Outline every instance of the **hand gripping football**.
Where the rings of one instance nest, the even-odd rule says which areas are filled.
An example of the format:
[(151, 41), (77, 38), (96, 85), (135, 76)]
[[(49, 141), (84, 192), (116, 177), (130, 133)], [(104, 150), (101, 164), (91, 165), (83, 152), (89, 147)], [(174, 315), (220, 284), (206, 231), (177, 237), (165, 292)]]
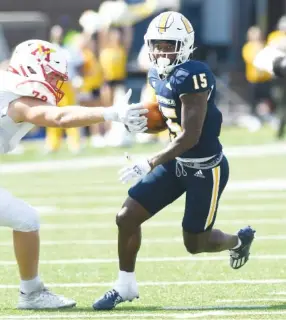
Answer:
[(149, 101), (143, 103), (143, 107), (149, 110), (149, 112), (145, 115), (147, 118), (147, 125), (148, 129), (145, 133), (158, 133), (162, 131), (167, 129), (166, 119), (160, 111), (158, 102), (153, 102)]

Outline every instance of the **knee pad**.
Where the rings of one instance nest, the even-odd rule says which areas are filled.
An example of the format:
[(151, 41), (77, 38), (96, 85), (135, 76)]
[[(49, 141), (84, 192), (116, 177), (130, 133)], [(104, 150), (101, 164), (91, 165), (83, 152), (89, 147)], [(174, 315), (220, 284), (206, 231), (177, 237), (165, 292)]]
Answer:
[(36, 210), (31, 206), (22, 200), (15, 197), (11, 195), (8, 191), (1, 189), (0, 192), (1, 199), (5, 199), (0, 207), (0, 226), (4, 226), (12, 228), (15, 231), (26, 232), (30, 232), (39, 230), (40, 226), (40, 222), (38, 214)]

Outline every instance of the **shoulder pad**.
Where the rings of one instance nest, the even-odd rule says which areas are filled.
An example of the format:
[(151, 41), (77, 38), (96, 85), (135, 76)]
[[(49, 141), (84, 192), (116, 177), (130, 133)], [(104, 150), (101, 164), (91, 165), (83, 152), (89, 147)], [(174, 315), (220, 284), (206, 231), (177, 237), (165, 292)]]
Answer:
[(56, 105), (56, 100), (53, 89), (48, 83), (36, 80), (25, 80), (17, 84), (16, 89), (18, 94), (22, 93), (20, 94), (23, 96), (28, 96), (36, 98), (54, 105)]
[(27, 96), (37, 98), (43, 101), (47, 101), (48, 103), (56, 105), (56, 100), (53, 88), (47, 83), (43, 81), (36, 79), (29, 79), (25, 77), (14, 74), (10, 72), (1, 72), (0, 77), (2, 81), (1, 86), (3, 90), (7, 92), (11, 92), (19, 96)]
[(177, 68), (174, 74), (172, 81), (175, 85), (179, 95), (183, 94), (201, 92), (209, 90), (214, 85), (215, 81), (213, 75), (208, 66), (204, 63), (197, 61), (190, 61)]

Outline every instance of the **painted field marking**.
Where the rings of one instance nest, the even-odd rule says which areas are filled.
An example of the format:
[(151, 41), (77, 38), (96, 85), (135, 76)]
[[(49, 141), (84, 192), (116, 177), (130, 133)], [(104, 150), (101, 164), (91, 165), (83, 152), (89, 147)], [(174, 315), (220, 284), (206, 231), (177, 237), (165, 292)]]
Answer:
[[(117, 312), (105, 313), (95, 314), (97, 313), (81, 314), (79, 311), (77, 314), (71, 314), (71, 312), (65, 312), (67, 313), (44, 315), (46, 314), (34, 315), (12, 315), (0, 316), (0, 320), (16, 320), (27, 319), (31, 320), (40, 319), (102, 319), (108, 319), (112, 318), (117, 319), (147, 319), (151, 318), (164, 319), (190, 319), (201, 318), (205, 319), (208, 317), (230, 317), (234, 316), (269, 315), (274, 316), (285, 315), (286, 311), (282, 310), (264, 311), (239, 311), (215, 310), (216, 308), (214, 306), (212, 311), (205, 311), (190, 313), (191, 312), (173, 313), (175, 312), (169, 313), (153, 313), (147, 312), (141, 313), (137, 313), (134, 311), (129, 313), (123, 312)], [(198, 311), (199, 306), (195, 308), (186, 308), (181, 310)], [(169, 309), (165, 308), (159, 310), (177, 310), (175, 309)], [(264, 310), (268, 306), (263, 306)], [(76, 313), (76, 309), (72, 311)]]
[[(6, 164), (7, 163), (2, 163), (0, 169), (0, 173), (4, 174), (6, 173), (11, 174), (15, 174), (31, 172), (41, 172), (74, 170), (86, 169), (96, 167), (116, 167), (126, 165), (126, 159), (122, 156), (106, 156), (102, 157), (84, 157), (76, 159), (53, 160), (38, 162), (22, 162)], [(281, 155), (286, 154), (286, 147), (284, 143), (274, 143), (274, 144), (246, 146), (242, 146), (226, 147), (224, 150), (225, 154), (229, 157), (247, 158), (251, 157), (255, 158), (260, 157), (263, 155)], [(145, 158), (149, 156), (145, 154), (137, 154), (138, 158)]]
[[(201, 257), (193, 256), (189, 256), (167, 257), (142, 257), (137, 259), (138, 262), (172, 262), (200, 261), (226, 261), (227, 257), (220, 255), (215, 256), (199, 256)], [(41, 260), (41, 265), (57, 265), (61, 264), (70, 265), (76, 264), (79, 265), (90, 264), (117, 263), (119, 259), (115, 258), (78, 258), (76, 259), (61, 259)], [(269, 260), (286, 260), (286, 255), (252, 255), (251, 258), (253, 260), (258, 260), (262, 261)], [(0, 266), (16, 265), (16, 262), (12, 260), (0, 260)]]
[[(105, 229), (116, 228), (116, 225), (114, 221), (109, 222), (82, 223), (79, 222), (75, 223), (67, 223), (69, 224), (61, 223), (52, 223), (54, 224), (45, 223), (41, 224), (41, 229), (48, 230), (73, 230), (78, 229), (76, 230), (86, 229), (84, 230), (91, 229)], [(228, 220), (218, 220), (216, 225), (243, 225), (247, 224), (260, 225), (282, 225), (286, 224), (286, 219), (250, 219), (240, 220), (230, 219)], [(144, 224), (144, 228), (165, 228), (177, 226), (181, 226), (181, 220), (170, 220), (168, 221), (154, 221), (148, 222)]]
[[(67, 216), (76, 216), (80, 215), (81, 216), (85, 215), (85, 216), (108, 215), (114, 215), (120, 210), (120, 206), (115, 206), (113, 207), (109, 206), (99, 207), (85, 208), (77, 207), (67, 208), (63, 208), (48, 206), (35, 206), (40, 209), (38, 210), (41, 216), (56, 216), (58, 217), (66, 215)], [(219, 212), (238, 212), (242, 211), (253, 212), (266, 212), (270, 210), (277, 211), (282, 211), (286, 210), (286, 205), (267, 205), (265, 206), (261, 205), (239, 206), (234, 206), (236, 205), (230, 206), (223, 205), (219, 207)], [(172, 207), (169, 207), (163, 210), (164, 212), (168, 211), (174, 213), (184, 213), (184, 207), (182, 206), (173, 205)]]
[[(246, 285), (244, 284), (253, 285), (259, 285), (264, 284), (262, 285), (286, 284), (286, 279), (259, 279), (255, 280), (243, 279), (239, 279), (237, 280), (208, 280), (186, 281), (148, 281), (138, 282), (138, 285), (144, 287), (149, 287), (172, 286), (182, 286), (205, 285), (230, 285), (237, 284)], [(114, 282), (96, 282), (92, 283), (51, 283), (47, 284), (48, 287), (53, 288), (82, 288), (105, 287), (110, 287), (114, 285)], [(19, 285), (0, 284), (0, 289), (15, 289), (19, 287)]]
[(246, 302), (246, 303), (251, 302), (271, 301), (284, 302), (286, 302), (286, 298), (259, 298), (255, 299), (219, 299), (215, 301), (218, 303), (227, 303)]
[[(269, 315), (273, 316), (286, 315), (286, 310), (272, 311), (273, 310), (257, 311), (253, 310), (256, 306), (240, 306), (234, 311), (220, 310), (220, 307), (211, 307), (212, 311), (203, 311), (198, 313), (188, 314), (180, 314), (178, 313), (175, 319), (180, 319), (199, 318), (203, 318), (205, 319), (210, 316), (213, 317), (232, 317), (228, 319), (230, 319), (234, 316), (240, 316), (247, 317), (248, 320), (250, 316), (255, 315), (265, 315), (269, 316)], [(188, 311), (186, 310), (192, 311), (197, 310), (201, 307), (171, 307), (169, 308), (167, 307), (162, 310), (183, 311)], [(259, 306), (255, 308), (266, 309), (272, 306)], [(238, 311), (239, 308), (249, 309), (247, 311), (245, 310)], [(234, 309), (233, 305), (229, 307)]]
[[(90, 240), (72, 239), (70, 240), (45, 240), (41, 241), (41, 245), (44, 246), (67, 245), (113, 245), (117, 244), (117, 239), (100, 239)], [(144, 243), (149, 244), (168, 244), (170, 243), (183, 244), (183, 240), (182, 237), (173, 237), (175, 238), (169, 237), (171, 238), (148, 238), (144, 239)], [(267, 241), (286, 240), (286, 235), (271, 235), (267, 236), (256, 236), (254, 241)], [(12, 241), (0, 241), (0, 246), (13, 246)]]

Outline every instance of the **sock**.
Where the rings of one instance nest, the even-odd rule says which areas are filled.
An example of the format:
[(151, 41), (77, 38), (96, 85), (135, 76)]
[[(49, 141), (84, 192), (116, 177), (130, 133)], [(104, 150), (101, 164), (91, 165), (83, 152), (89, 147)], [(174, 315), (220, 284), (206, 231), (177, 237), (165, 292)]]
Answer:
[(124, 285), (129, 284), (133, 282), (136, 282), (135, 273), (136, 272), (130, 272), (122, 271), (120, 270), (118, 274), (118, 279), (117, 281), (119, 285)]
[[(135, 296), (138, 295), (137, 282), (136, 284), (135, 272), (131, 272), (119, 271), (118, 276), (118, 278), (115, 284), (114, 288), (120, 295), (124, 300), (130, 299), (134, 299)], [(135, 291), (136, 295), (133, 295), (133, 291)], [(131, 293), (131, 298), (130, 296)]]
[(242, 244), (240, 239), (238, 236), (238, 244), (234, 247), (232, 248), (233, 250), (238, 249), (241, 245)]
[(40, 286), (41, 284), (41, 280), (39, 276), (37, 276), (33, 279), (29, 280), (21, 280), (20, 285), (20, 292), (25, 293), (30, 293), (37, 290)]

